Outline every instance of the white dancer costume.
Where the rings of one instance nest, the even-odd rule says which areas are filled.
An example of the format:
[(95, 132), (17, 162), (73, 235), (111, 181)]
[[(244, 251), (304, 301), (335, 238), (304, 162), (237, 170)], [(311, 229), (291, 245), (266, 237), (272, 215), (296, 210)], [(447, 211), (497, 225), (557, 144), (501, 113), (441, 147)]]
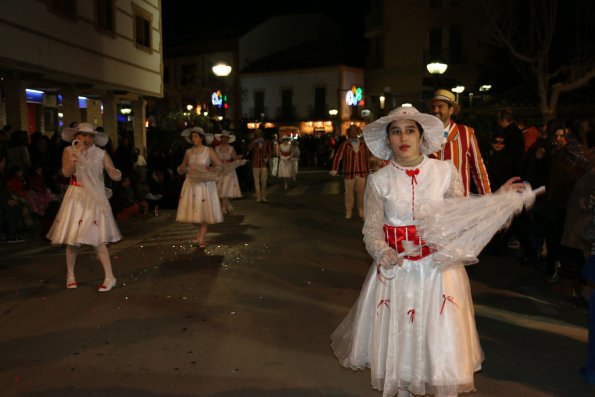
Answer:
[(211, 148), (204, 146), (198, 149), (191, 148), (186, 151), (186, 156), (188, 156), (187, 171), (186, 176), (181, 191), (176, 218), (176, 222), (200, 223), (205, 222), (209, 224), (219, 223), (223, 222), (223, 215), (221, 209), (215, 180), (206, 180), (193, 177), (192, 170), (206, 171), (211, 164), (209, 152)]
[[(79, 155), (79, 159), (76, 165), (76, 169), (73, 175), (53, 224), (47, 235), (52, 244), (57, 245), (65, 244), (70, 245), (88, 244), (94, 246), (119, 241), (122, 237), (114, 218), (105, 190), (103, 173), (104, 169), (113, 180), (121, 180), (121, 172), (115, 168), (109, 156), (105, 156), (105, 151), (93, 145)], [(66, 154), (70, 157), (75, 149), (71, 147), (65, 148)]]
[[(217, 183), (217, 190), (220, 198), (241, 198), (242, 196), (236, 171), (234, 167), (223, 167), (223, 171)], [(224, 164), (228, 164), (234, 162), (235, 149), (231, 146), (227, 145), (227, 151), (222, 152), (223, 145), (216, 146), (215, 150)]]
[(292, 158), (293, 154), (292, 146), (290, 141), (287, 141), (280, 144), (278, 148), (279, 158), (279, 162), (277, 174), (277, 177), (282, 178), (295, 178), (295, 170), (293, 164)]
[[(365, 193), (365, 221), (363, 232), (366, 249), (376, 261), (368, 273), (358, 300), (347, 316), (331, 336), (333, 350), (343, 366), (354, 369), (371, 368), (372, 387), (383, 391), (383, 396), (395, 396), (401, 388), (416, 394), (454, 395), (474, 390), (474, 372), (480, 369), (484, 358), (475, 324), (473, 305), (468, 277), (463, 266), (453, 267), (440, 271), (433, 260), (433, 253), (416, 234), (415, 213), (421, 203), (464, 195), (464, 190), (460, 177), (451, 162), (428, 159), (425, 155), (422, 163), (415, 167), (401, 167), (393, 161), (369, 177)], [(387, 270), (375, 264), (392, 245), (405, 259), (402, 266)]]

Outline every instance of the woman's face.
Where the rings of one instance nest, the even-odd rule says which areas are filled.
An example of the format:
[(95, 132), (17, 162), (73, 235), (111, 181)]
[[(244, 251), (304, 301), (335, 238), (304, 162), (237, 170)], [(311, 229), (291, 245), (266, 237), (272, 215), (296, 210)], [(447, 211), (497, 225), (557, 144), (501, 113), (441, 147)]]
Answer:
[(421, 133), (415, 121), (411, 120), (395, 120), (389, 125), (388, 134), (389, 143), (397, 161), (403, 161), (405, 162), (417, 159), (421, 155), (420, 146), (422, 142), (422, 138)]
[(94, 142), (94, 134), (88, 133), (80, 132), (75, 135), (75, 139), (79, 141), (81, 143), (86, 147), (90, 147)]
[(202, 138), (200, 134), (196, 132), (192, 132), (190, 137), (193, 144), (194, 145), (201, 145), (202, 143)]

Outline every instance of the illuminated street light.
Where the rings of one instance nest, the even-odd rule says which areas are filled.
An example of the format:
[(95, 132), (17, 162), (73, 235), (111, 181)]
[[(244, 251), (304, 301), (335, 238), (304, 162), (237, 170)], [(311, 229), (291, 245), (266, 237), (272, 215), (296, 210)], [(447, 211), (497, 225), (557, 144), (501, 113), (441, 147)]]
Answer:
[(122, 107), (120, 110), (120, 112), (124, 115), (130, 115), (132, 110), (131, 108), (127, 107)]
[(482, 85), (479, 87), (479, 91), (482, 92), (486, 92), (490, 90), (491, 90), (492, 86), (488, 84), (484, 84), (486, 85)]
[(333, 117), (337, 115), (338, 114), (338, 110), (336, 109), (330, 109), (328, 112), (331, 117)]
[(231, 66), (224, 63), (218, 63), (212, 67), (212, 70), (215, 75), (219, 77), (224, 77), (228, 76), (231, 72), (232, 71), (232, 67)]
[(445, 73), (447, 69), (448, 65), (444, 63), (438, 61), (434, 61), (427, 64), (426, 67), (429, 73), (433, 75), (441, 75)]
[(451, 89), (452, 91), (452, 92), (456, 93), (456, 98), (457, 104), (459, 101), (459, 94), (465, 91), (465, 87), (460, 85)]
[(186, 108), (188, 111), (189, 112), (193, 109), (193, 105), (189, 104), (186, 106)]

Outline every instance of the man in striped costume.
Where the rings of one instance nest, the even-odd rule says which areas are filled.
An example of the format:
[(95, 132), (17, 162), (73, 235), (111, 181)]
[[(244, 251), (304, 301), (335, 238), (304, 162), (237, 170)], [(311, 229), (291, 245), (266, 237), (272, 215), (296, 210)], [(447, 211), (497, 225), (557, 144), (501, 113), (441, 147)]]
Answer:
[(363, 198), (366, 183), (366, 179), (369, 173), (369, 168), (370, 152), (363, 139), (360, 138), (361, 133), (361, 129), (352, 124), (347, 130), (348, 139), (341, 144), (335, 155), (330, 173), (333, 177), (337, 175), (340, 163), (343, 162), (344, 185), (345, 187), (344, 199), (346, 212), (345, 219), (351, 219), (354, 205), (354, 189), (357, 194), (357, 202), (358, 214), (361, 219), (364, 217)]
[(460, 109), (453, 93), (447, 90), (439, 89), (434, 92), (433, 96), (428, 103), (430, 109), (430, 113), (439, 118), (444, 124), (445, 128), (443, 145), (441, 150), (433, 154), (432, 157), (443, 160), (451, 160), (459, 171), (465, 190), (465, 195), (469, 195), (470, 183), (470, 179), (473, 179), (478, 194), (486, 194), (491, 192), (488, 176), (479, 148), (473, 128), (462, 124), (458, 124), (451, 120), (452, 115), (456, 114)]
[(251, 156), (252, 167), (254, 184), (257, 202), (267, 202), (267, 191), (268, 171), (267, 162), (273, 155), (274, 150), (271, 142), (264, 139), (262, 130), (258, 129), (255, 132), (255, 137), (252, 142), (247, 146)]

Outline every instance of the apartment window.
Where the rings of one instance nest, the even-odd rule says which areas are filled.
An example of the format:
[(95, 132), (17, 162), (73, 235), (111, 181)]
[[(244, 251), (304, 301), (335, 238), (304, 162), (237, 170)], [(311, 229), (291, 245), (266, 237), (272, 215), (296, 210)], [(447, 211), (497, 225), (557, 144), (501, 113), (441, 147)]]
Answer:
[(133, 3), (132, 5), (134, 22), (134, 38), (136, 47), (139, 48), (151, 51), (151, 37), (152, 29), (151, 31), (152, 21), (152, 14)]
[(264, 91), (255, 91), (254, 94), (254, 117), (255, 119), (259, 119), (261, 118), (261, 114), (265, 114), (264, 99)]
[(328, 114), (326, 112), (326, 87), (316, 87), (314, 94), (314, 106), (315, 114), (316, 118), (327, 118)]
[(196, 82), (196, 64), (186, 64), (181, 66), (181, 78), (180, 82), (181, 86), (187, 86), (194, 85)]
[(458, 26), (454, 27), (451, 27), (449, 31), (449, 62), (454, 63), (463, 63), (463, 41), (462, 28)]
[(282, 119), (289, 120), (293, 118), (293, 93), (291, 89), (282, 89), (281, 94), (281, 105)]
[(115, 11), (114, 0), (95, 0), (95, 13), (96, 25), (99, 31), (110, 33), (115, 33)]
[(431, 58), (436, 58), (442, 56), (442, 32), (440, 28), (431, 29), (429, 35), (429, 54)]
[(433, 8), (438, 8), (442, 7), (442, 0), (430, 0), (430, 7)]
[(53, 12), (62, 16), (72, 19), (76, 19), (76, 0), (50, 0), (49, 5), (49, 9)]

